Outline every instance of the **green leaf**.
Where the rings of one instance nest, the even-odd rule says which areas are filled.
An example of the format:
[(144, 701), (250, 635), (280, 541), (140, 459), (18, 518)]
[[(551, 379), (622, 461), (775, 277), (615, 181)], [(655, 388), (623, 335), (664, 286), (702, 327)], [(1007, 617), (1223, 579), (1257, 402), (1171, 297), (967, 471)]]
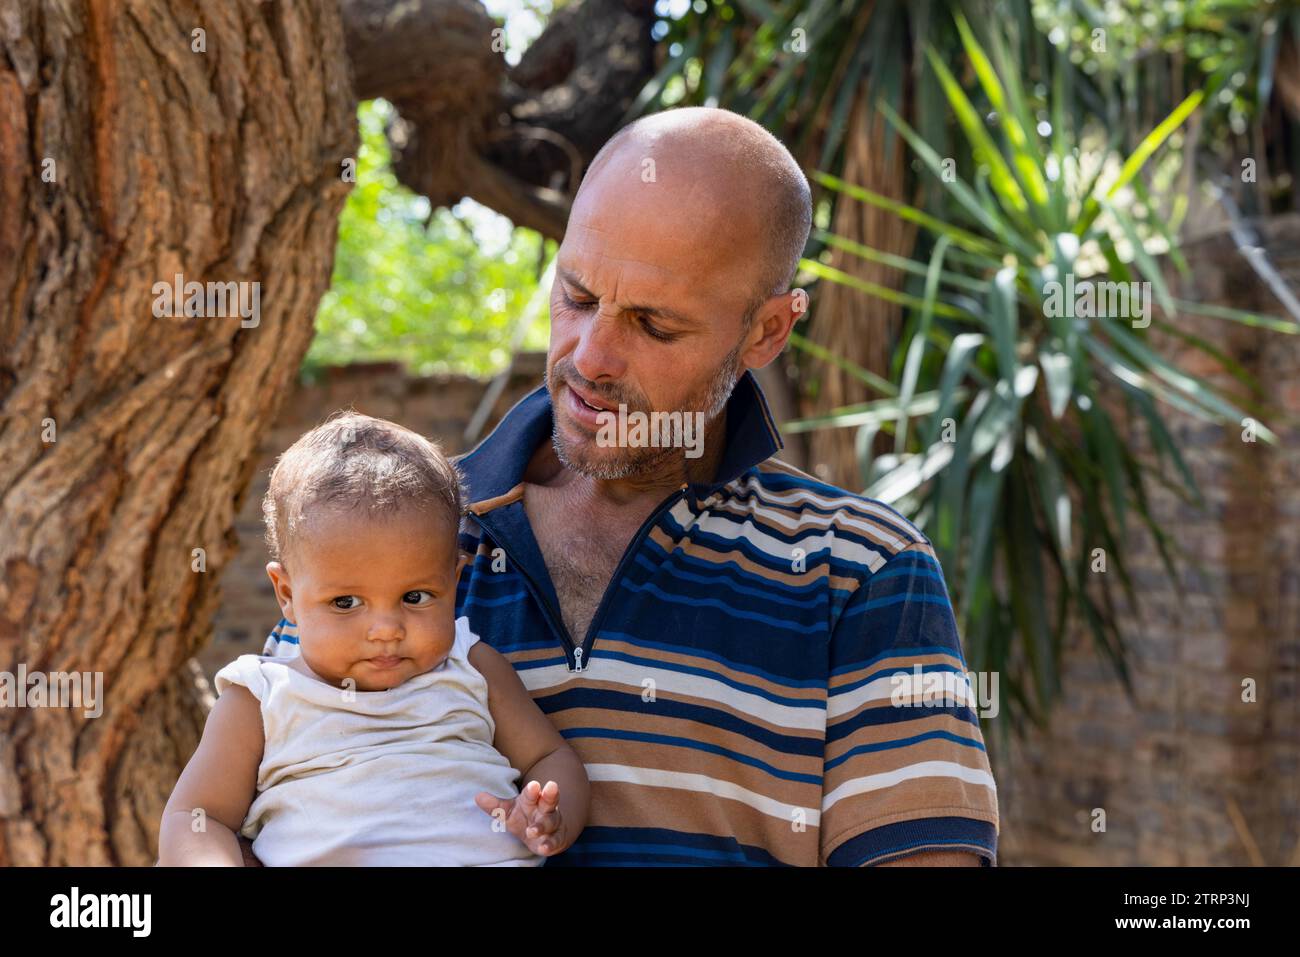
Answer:
[(783, 431), (795, 433), (809, 431), (819, 428), (859, 426), (867, 424), (880, 425), (903, 416), (914, 416), (931, 414), (938, 407), (940, 397), (937, 392), (925, 392), (911, 397), (905, 404), (900, 398), (893, 397), (860, 404), (854, 411), (838, 410), (834, 414), (795, 420), (784, 424)]
[(814, 172), (812, 178), (814, 182), (858, 200), (894, 213), (904, 220), (914, 223), (939, 235), (946, 235), (958, 246), (973, 254), (981, 256), (986, 264), (995, 267), (1001, 264), (1000, 251), (997, 246), (981, 236), (940, 220), (916, 208), (897, 201), (855, 184), (850, 184), (826, 172)]
[[(928, 274), (927, 264), (870, 247), (822, 229), (814, 229), (811, 238), (828, 246), (842, 250), (865, 260), (892, 267), (922, 277)], [(941, 282), (976, 293), (985, 293), (989, 287), (989, 282), (972, 278), (949, 270), (943, 270), (940, 274)], [(950, 236), (941, 236), (942, 240), (952, 241)]]
[(976, 221), (1005, 244), (1026, 258), (1033, 259), (1037, 251), (1019, 234), (1011, 223), (993, 216), (986, 210), (970, 187), (957, 178), (946, 176), (942, 162), (932, 148), (917, 136), (914, 130), (886, 104), (882, 102), (877, 106), (880, 110), (930, 169), (939, 182)]
[(940, 399), (927, 431), (924, 444), (928, 447), (936, 441), (944, 419), (950, 416), (955, 404), (965, 392), (957, 387), (976, 352), (985, 341), (985, 336), (975, 333), (964, 333), (955, 337), (948, 349), (938, 391)]
[[(933, 318), (939, 277), (942, 271), (943, 259), (950, 242), (947, 237), (940, 236), (932, 253), (926, 281), (919, 327), (909, 343), (899, 396), (900, 405), (906, 407), (914, 394), (927, 339), (927, 335)], [(907, 426), (907, 416), (899, 416), (895, 438), (895, 451), (901, 453), (906, 449)]]
[(843, 371), (869, 386), (889, 396), (897, 396), (898, 388), (888, 380), (846, 359), (831, 352), (819, 344), (807, 339), (799, 333), (791, 332), (789, 338), (790, 343), (818, 359), (834, 364)]
[(972, 145), (976, 160), (988, 165), (994, 189), (1005, 210), (1010, 214), (1023, 216), (1028, 210), (1028, 204), (1019, 185), (985, 127), (983, 119), (975, 109), (947, 67), (932, 48), (925, 51), (930, 63), (937, 76), (958, 121)]
[(965, 18), (958, 12), (955, 17), (961, 40), (982, 87), (992, 106), (998, 113), (1012, 151), (1012, 162), (1021, 183), (1028, 192), (1030, 201), (1037, 207), (1045, 207), (1049, 200), (1047, 182), (1042, 170), (1042, 157), (1037, 152), (1035, 142), (1026, 134), (1022, 119), (1027, 120), (1022, 100), (1018, 94), (1014, 75), (1009, 75), (1009, 97), (984, 51), (975, 38)]
[[(1170, 115), (1145, 137), (1123, 165), (1116, 180), (1105, 194), (1105, 198), (1112, 198), (1137, 175), (1148, 159), (1200, 104), (1204, 97), (1204, 91), (1198, 89), (1188, 96), (1172, 111)], [(1079, 235), (1085, 234), (1101, 211), (1100, 201), (1093, 195), (1085, 203), (1083, 212), (1073, 232)]]
[(1070, 357), (1064, 353), (1044, 347), (1039, 350), (1039, 363), (1042, 368), (1047, 389), (1051, 414), (1056, 419), (1060, 419), (1067, 409), (1073, 390), (1073, 380), (1072, 363)]
[[(848, 286), (883, 300), (912, 308), (920, 307), (923, 301), (917, 297), (902, 293), (881, 284), (864, 280), (814, 260), (805, 259), (800, 261), (800, 268), (806, 272), (825, 279)], [(978, 319), (978, 315), (939, 301), (933, 306), (935, 314), (949, 318), (962, 319)]]

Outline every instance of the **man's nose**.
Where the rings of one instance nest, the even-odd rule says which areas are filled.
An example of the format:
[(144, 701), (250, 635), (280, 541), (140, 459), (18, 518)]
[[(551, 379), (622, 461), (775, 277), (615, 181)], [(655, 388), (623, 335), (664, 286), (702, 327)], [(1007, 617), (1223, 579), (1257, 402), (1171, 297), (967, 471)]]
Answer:
[(626, 371), (625, 351), (626, 342), (617, 311), (602, 305), (591, 317), (582, 330), (572, 356), (573, 363), (578, 373), (590, 383), (603, 379), (620, 380)]

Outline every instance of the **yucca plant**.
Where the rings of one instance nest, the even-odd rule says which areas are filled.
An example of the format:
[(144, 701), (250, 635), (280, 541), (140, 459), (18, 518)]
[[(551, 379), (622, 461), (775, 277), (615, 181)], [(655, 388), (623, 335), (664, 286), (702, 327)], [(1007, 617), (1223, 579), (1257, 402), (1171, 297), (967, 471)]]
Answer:
[[(632, 105), (627, 118), (668, 105), (716, 105), (743, 113), (781, 137), (804, 168), (823, 170), (886, 195), (902, 199), (910, 176), (904, 146), (871, 104), (881, 100), (914, 125), (929, 144), (945, 156), (956, 150), (940, 85), (925, 65), (924, 49), (931, 45), (949, 60), (962, 50), (949, 10), (957, 7), (975, 22), (995, 21), (1006, 24), (1017, 61), (1029, 76), (1046, 76), (1051, 47), (1035, 26), (1029, 4), (1023, 0), (913, 0), (904, 4), (857, 0), (708, 0), (687, 6), (683, 15), (657, 24), (667, 56), (662, 68)], [(902, 326), (902, 309), (891, 305), (873, 317), (881, 335), (864, 338), (855, 319), (859, 298), (850, 288), (827, 287), (819, 298), (815, 321), (807, 331), (810, 348), (828, 350), (880, 375), (887, 372), (890, 345)], [(913, 253), (917, 231), (908, 223), (818, 189), (815, 196), (820, 221), (845, 239), (871, 243), (882, 252), (905, 256)], [(854, 376), (790, 355), (780, 365), (799, 378), (801, 395), (784, 397), (813, 415), (870, 397)], [(843, 485), (853, 474), (853, 445), (847, 436), (830, 430), (811, 437), (805, 452), (828, 468), (827, 478)], [(896, 271), (835, 250), (830, 264), (868, 282), (897, 285)], [(1085, 77), (1074, 76), (1079, 109), (1101, 110), (1105, 103)], [(823, 249), (816, 237), (806, 255), (816, 257)]]
[[(1056, 70), (1050, 95), (1031, 100), (995, 29), (983, 46), (959, 14), (956, 24), (976, 87), (970, 96), (933, 48), (927, 58), (968, 146), (966, 165), (940, 155), (884, 102), (880, 106), (928, 174), (927, 185), (942, 188), (951, 214), (942, 218), (823, 173), (816, 179), (846, 199), (872, 204), (916, 224), (927, 237), (928, 261), (889, 254), (824, 232), (819, 240), (903, 271), (913, 278), (902, 292), (861, 281), (815, 260), (804, 260), (806, 273), (906, 307), (908, 316), (890, 379), (868, 372), (795, 336), (796, 344), (857, 375), (883, 398), (784, 426), (787, 431), (854, 427), (866, 495), (894, 504), (921, 526), (937, 547), (954, 599), (970, 668), (999, 673), (1004, 695), (1001, 731), (1042, 723), (1059, 693), (1061, 650), (1068, 623), (1081, 619), (1131, 695), (1127, 651), (1116, 607), (1120, 589), (1134, 610), (1139, 606), (1123, 548), (1134, 520), (1149, 529), (1176, 584), (1176, 561), (1191, 560), (1153, 517), (1147, 500), (1151, 481), (1166, 485), (1186, 502), (1201, 502), (1200, 491), (1163, 418), (1166, 407), (1239, 429), (1251, 417), (1261, 441), (1276, 441), (1262, 422), (1256, 383), (1211, 344), (1176, 325), (1179, 313), (1198, 313), (1296, 334), (1295, 323), (1174, 299), (1152, 247), (1163, 244), (1180, 270), (1187, 267), (1153, 203), (1138, 218), (1124, 197), (1146, 188), (1138, 175), (1204, 98), (1200, 91), (1189, 96), (1125, 158), (1109, 143), (1084, 152), (1068, 118), (1070, 70)], [(1082, 319), (1062, 305), (1067, 289), (1085, 281), (1150, 283), (1150, 327), (1136, 316)], [(1158, 328), (1214, 355), (1241, 383), (1240, 395), (1229, 396), (1175, 367), (1152, 347), (1147, 334)], [(1157, 460), (1150, 462), (1127, 445), (1120, 417), (1144, 422)], [(881, 434), (892, 435), (893, 453), (873, 454)]]

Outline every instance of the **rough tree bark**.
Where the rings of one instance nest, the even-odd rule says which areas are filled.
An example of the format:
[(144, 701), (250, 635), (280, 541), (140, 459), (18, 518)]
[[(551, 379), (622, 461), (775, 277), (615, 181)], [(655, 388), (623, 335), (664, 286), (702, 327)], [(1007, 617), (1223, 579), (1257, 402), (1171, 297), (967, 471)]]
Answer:
[[(253, 468), (258, 438), (273, 419), (309, 344), (316, 305), (328, 282), (345, 186), (341, 162), (356, 153), (355, 99), (384, 95), (399, 108), (397, 173), (439, 206), (469, 195), (522, 224), (559, 238), (581, 170), (611, 133), (653, 68), (650, 0), (587, 0), (564, 9), (512, 70), (493, 41), (495, 25), (475, 0), (221, 0), (71, 0), (58, 4), (0, 0), (0, 673), (100, 672), (104, 679), (103, 714), (87, 719), (80, 708), (0, 708), (0, 864), (148, 864), (155, 858), (158, 818), (175, 779), (197, 743), (206, 709), (188, 662), (208, 636), (221, 567), (237, 545), (231, 528)], [(156, 318), (154, 283), (261, 283), (257, 325), (242, 317)]]
[[(312, 319), (331, 272), (338, 217), (347, 189), (340, 176), (342, 159), (356, 154), (355, 108), (337, 3), (171, 0), (0, 1), (0, 672), (103, 672), (103, 715), (92, 719), (71, 708), (0, 708), (0, 865), (152, 863), (159, 814), (178, 773), (196, 744), (205, 712), (185, 663), (207, 638), (219, 571), (235, 545), (231, 525), (254, 466), (257, 440), (291, 385), (312, 333)], [(158, 318), (153, 286), (179, 275), (186, 281), (260, 283), (260, 317)], [(199, 53), (193, 29), (205, 30)]]

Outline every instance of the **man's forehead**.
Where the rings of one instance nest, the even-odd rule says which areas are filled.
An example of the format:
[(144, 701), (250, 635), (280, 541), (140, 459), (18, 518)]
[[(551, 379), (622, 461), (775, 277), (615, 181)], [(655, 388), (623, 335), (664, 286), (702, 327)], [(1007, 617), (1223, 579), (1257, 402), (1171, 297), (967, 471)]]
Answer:
[(658, 261), (664, 254), (677, 250), (690, 250), (697, 245), (707, 249), (705, 237), (717, 226), (709, 215), (685, 213), (673, 205), (661, 202), (618, 201), (575, 205), (566, 229), (565, 244), (577, 246), (585, 254), (597, 253), (612, 257)]
[(659, 204), (617, 202), (608, 204), (577, 204), (570, 218), (560, 252), (560, 263), (591, 263), (593, 268), (630, 267), (639, 273), (653, 272), (655, 280), (698, 284), (701, 275), (715, 275), (737, 246), (745, 243), (746, 237), (730, 234), (735, 223), (724, 223), (702, 208), (691, 213)]
[(665, 262), (660, 259), (661, 253), (673, 251), (670, 243), (662, 250), (655, 248), (655, 244), (636, 244), (618, 232), (571, 222), (564, 239), (559, 258), (559, 267), (580, 279), (585, 275), (592, 280), (596, 277), (590, 273), (602, 271), (609, 268), (626, 269), (653, 279), (670, 280), (674, 273), (674, 263), (671, 258)]
[(675, 240), (675, 233), (663, 231), (656, 235), (645, 235), (646, 226), (631, 224), (621, 229), (576, 217), (569, 222), (556, 265), (567, 280), (577, 282), (591, 293), (631, 300), (652, 293), (659, 293), (675, 299), (690, 295), (710, 269), (710, 263), (687, 245)]

